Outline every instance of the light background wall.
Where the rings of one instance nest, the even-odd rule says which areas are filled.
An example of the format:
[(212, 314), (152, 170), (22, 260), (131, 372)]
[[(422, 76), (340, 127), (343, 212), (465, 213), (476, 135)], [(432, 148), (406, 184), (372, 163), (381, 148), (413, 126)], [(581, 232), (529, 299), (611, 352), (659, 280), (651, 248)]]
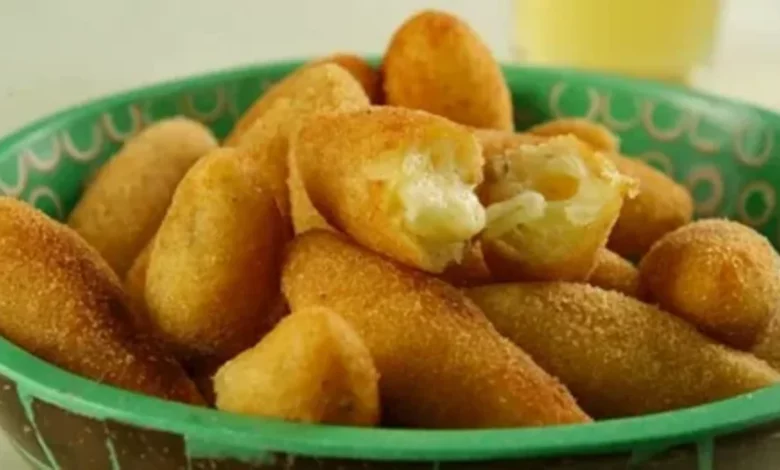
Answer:
[[(468, 19), (501, 60), (510, 58), (511, 0), (287, 0), (283, 1), (257, 0), (4, 0), (0, 6), (0, 132), (7, 131), (41, 115), (95, 96), (154, 81), (254, 61), (288, 57), (324, 54), (338, 49), (369, 53), (381, 52), (394, 28), (409, 14), (423, 7), (445, 8)], [(727, 5), (714, 70), (700, 80), (707, 88), (780, 108), (780, 26), (780, 0), (725, 0)]]

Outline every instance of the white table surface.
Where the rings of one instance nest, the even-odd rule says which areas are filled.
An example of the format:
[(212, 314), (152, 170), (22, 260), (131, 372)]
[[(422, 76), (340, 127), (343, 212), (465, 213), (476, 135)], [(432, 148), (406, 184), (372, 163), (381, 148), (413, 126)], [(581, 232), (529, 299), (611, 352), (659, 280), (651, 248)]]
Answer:
[[(410, 13), (424, 7), (445, 8), (467, 18), (501, 60), (510, 58), (511, 1), (475, 2), (471, 0), (445, 0), (433, 1), (397, 0), (390, 2), (379, 0), (289, 0), (285, 2), (230, 0), (215, 2), (208, 0), (139, 0), (123, 2), (92, 0), (49, 1), (45, 0), (9, 0), (3, 3), (0, 19), (0, 117), (0, 136), (50, 112), (102, 95), (151, 82), (251, 62), (295, 56), (312, 56), (342, 50), (371, 53), (381, 52), (394, 28)], [(712, 67), (697, 75), (697, 87), (780, 111), (780, 11), (775, 0), (727, 0), (721, 35)], [(0, 434), (0, 469), (11, 470), (24, 467)]]

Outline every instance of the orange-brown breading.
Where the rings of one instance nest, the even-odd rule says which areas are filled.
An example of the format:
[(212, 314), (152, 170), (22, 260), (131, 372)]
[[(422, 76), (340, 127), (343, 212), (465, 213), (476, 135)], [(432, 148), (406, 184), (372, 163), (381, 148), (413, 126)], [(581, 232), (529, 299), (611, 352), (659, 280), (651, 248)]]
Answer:
[(599, 418), (639, 415), (684, 408), (732, 397), (778, 383), (780, 375), (765, 363), (748, 354), (731, 349), (707, 338), (686, 322), (654, 307), (616, 292), (605, 291), (585, 284), (567, 283), (530, 283), (487, 286), (470, 289), (467, 293), (483, 310), (499, 331), (526, 350), (548, 371), (567, 385), (586, 411)]
[(335, 230), (325, 219), (313, 205), (301, 179), (299, 167), (294, 152), (288, 152), (288, 167), (289, 173), (287, 183), (288, 192), (290, 200), (290, 217), (293, 231), (295, 235), (298, 235), (314, 229), (331, 230)]
[(565, 388), (535, 364), (529, 356), (498, 334), (485, 317), (458, 289), (418, 271), (403, 267), (349, 242), (340, 235), (322, 231), (310, 231), (292, 242), (283, 272), (283, 289), (293, 311), (314, 306), (322, 306), (336, 311), (353, 326), (368, 347), (380, 374), (380, 391), (383, 401), (383, 414), (389, 424), (433, 428), (475, 428), (541, 425), (588, 422), (589, 418), (580, 410)]
[(152, 239), (136, 258), (131, 267), (126, 273), (123, 285), (128, 301), (129, 311), (131, 315), (132, 321), (136, 328), (142, 331), (152, 332), (154, 327), (149, 317), (148, 310), (146, 305), (145, 294), (146, 277), (151, 251), (153, 246), (154, 240)]
[(533, 135), (545, 137), (551, 137), (561, 135), (571, 134), (590, 146), (593, 150), (611, 154), (618, 152), (620, 147), (619, 139), (606, 127), (598, 123), (582, 118), (561, 118), (539, 124), (530, 128), (527, 132)]
[(513, 130), (513, 112), (511, 96), (500, 68), (490, 51), (474, 31), (463, 21), (447, 13), (435, 11), (424, 11), (407, 20), (395, 33), (385, 54), (382, 66), (386, 104), (423, 110), (446, 117), (456, 122), (474, 127)]
[(403, 263), (431, 272), (440, 273), (449, 265), (460, 261), (470, 241), (484, 226), (484, 210), (474, 192), (474, 187), (482, 180), (482, 157), (478, 143), (468, 130), (444, 118), (420, 111), (393, 107), (375, 107), (370, 109), (348, 113), (320, 114), (307, 121), (293, 139), (291, 155), (297, 162), (303, 184), (314, 205), (329, 223), (350, 235), (365, 246)]
[(366, 346), (352, 327), (335, 312), (322, 307), (312, 307), (295, 311), (284, 319), (254, 347), (244, 352), (220, 368), (214, 380), (218, 409), (235, 413), (270, 417), (299, 422), (362, 426), (378, 425), (380, 413), (378, 386), (379, 375)]
[(546, 137), (542, 137), (526, 133), (520, 133), (491, 129), (472, 129), (473, 133), (482, 147), (482, 151), (486, 162), (494, 158), (500, 158), (522, 145), (538, 145), (550, 139)]
[(322, 112), (354, 111), (368, 107), (370, 103), (359, 83), (345, 69), (330, 63), (326, 63), (317, 66), (305, 67), (284, 82), (280, 89), (274, 92), (276, 97), (269, 105), (263, 107), (262, 119), (258, 119), (255, 124), (244, 131), (234, 143), (241, 158), (248, 158), (255, 161), (283, 216), (287, 218), (291, 214), (290, 198), (303, 205), (295, 209), (297, 214), (305, 214), (313, 210), (306, 200), (306, 195), (288, 195), (289, 188), (293, 190), (299, 187), (294, 184), (288, 186), (288, 159), (289, 139), (299, 125), (309, 117)]
[(640, 298), (639, 281), (639, 274), (638, 270), (632, 263), (606, 248), (602, 248), (597, 255), (594, 267), (587, 280), (588, 284), (607, 290), (613, 290), (635, 298)]
[(750, 349), (773, 315), (780, 313), (780, 262), (777, 254), (767, 239), (752, 229), (739, 223), (720, 219), (709, 219), (693, 222), (662, 237), (643, 258), (639, 266), (642, 289), (665, 309), (684, 318), (715, 338), (739, 348)]
[(486, 227), (480, 236), (486, 263), (495, 279), (521, 281), (544, 280), (585, 281), (592, 270), (597, 252), (606, 244), (609, 232), (618, 216), (624, 197), (631, 192), (633, 182), (619, 173), (610, 159), (602, 153), (595, 152), (573, 136), (557, 136), (539, 144), (523, 144), (505, 153), (491, 156), (485, 166), (485, 181), (479, 188), (480, 197), (486, 208)]
[(254, 165), (253, 161), (237, 158), (234, 149), (225, 148), (214, 151), (193, 166), (177, 188), (170, 207), (155, 237), (147, 271), (145, 297), (151, 321), (183, 358), (204, 356), (227, 359), (255, 344), (277, 319), (270, 316), (279, 293), (279, 275), (281, 256), (287, 235), (271, 195), (262, 184), (262, 174)]
[[(302, 94), (307, 95), (310, 103), (319, 96), (329, 100), (333, 96), (344, 94), (349, 99), (354, 96), (368, 98), (359, 81), (346, 69), (330, 60), (323, 60), (302, 66), (271, 87), (254, 102), (249, 109), (244, 112), (224, 141), (224, 146), (233, 147), (239, 144), (243, 137), (279, 100), (292, 99)], [(362, 92), (355, 95), (350, 89), (352, 84), (358, 85), (358, 89)], [(349, 76), (352, 80), (341, 80), (345, 76)]]
[(621, 173), (638, 181), (638, 191), (636, 197), (626, 200), (608, 241), (608, 248), (629, 259), (638, 259), (648, 251), (653, 243), (667, 233), (691, 221), (693, 214), (693, 200), (687, 189), (677, 183), (669, 177), (642, 161), (616, 155), (612, 158)]
[(119, 279), (97, 252), (69, 228), (52, 220), (23, 202), (3, 197), (0, 201), (0, 321), (0, 335), (33, 354), (64, 369), (100, 382), (141, 393), (192, 404), (203, 404), (203, 399), (178, 363), (136, 332), (129, 322), (127, 308)]
[(216, 147), (217, 143), (210, 131), (200, 123), (183, 118), (171, 118), (154, 124), (127, 142), (121, 150), (98, 171), (69, 216), (68, 224), (75, 230), (103, 256), (120, 277), (124, 276), (138, 254), (146, 245), (156, 231), (167, 209), (176, 186), (187, 171), (200, 157)]
[(337, 53), (314, 61), (309, 65), (317, 65), (323, 63), (333, 63), (339, 65), (350, 73), (362, 86), (371, 103), (376, 104), (382, 104), (383, 98), (381, 76), (378, 70), (372, 66), (362, 58), (353, 54)]

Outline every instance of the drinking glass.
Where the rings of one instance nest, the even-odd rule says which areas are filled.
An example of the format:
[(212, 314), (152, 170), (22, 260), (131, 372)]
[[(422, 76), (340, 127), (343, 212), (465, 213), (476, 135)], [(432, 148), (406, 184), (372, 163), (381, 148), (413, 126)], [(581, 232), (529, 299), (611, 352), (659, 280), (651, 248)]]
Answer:
[(596, 70), (671, 82), (686, 83), (698, 66), (705, 65), (713, 50), (722, 6), (720, 0), (514, 0), (514, 47), (517, 59), (534, 64)]

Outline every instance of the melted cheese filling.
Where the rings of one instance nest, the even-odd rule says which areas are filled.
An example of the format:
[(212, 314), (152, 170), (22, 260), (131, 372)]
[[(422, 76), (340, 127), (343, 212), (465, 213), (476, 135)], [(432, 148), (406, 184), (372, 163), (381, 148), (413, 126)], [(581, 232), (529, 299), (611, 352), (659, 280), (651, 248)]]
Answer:
[(464, 183), (454, 176), (435, 173), (420, 172), (406, 178), (397, 186), (397, 195), (403, 208), (403, 221), (408, 231), (418, 237), (427, 241), (437, 243), (455, 243), (470, 239), (483, 229), (486, 219), (484, 209), (474, 192), (473, 187)]
[(596, 220), (606, 201), (615, 190), (615, 178), (603, 178), (590, 172), (582, 159), (572, 148), (566, 147), (559, 148), (543, 146), (526, 152), (522, 170), (509, 175), (507, 180), (496, 183), (503, 186), (496, 190), (505, 197), (487, 206), (487, 227), (485, 235), (491, 238), (498, 238), (517, 228), (534, 222), (555, 214), (574, 226), (584, 226)]
[(430, 157), (422, 153), (412, 152), (404, 156), (400, 169), (389, 160), (370, 169), (369, 177), (374, 180), (382, 180), (388, 183), (389, 202), (396, 209), (399, 220), (406, 232), (424, 246), (431, 256), (440, 261), (443, 267), (451, 261), (460, 262), (466, 243), (484, 229), (486, 222), (485, 210), (474, 190), (475, 186), (464, 182), (453, 162), (444, 160), (434, 167)]

